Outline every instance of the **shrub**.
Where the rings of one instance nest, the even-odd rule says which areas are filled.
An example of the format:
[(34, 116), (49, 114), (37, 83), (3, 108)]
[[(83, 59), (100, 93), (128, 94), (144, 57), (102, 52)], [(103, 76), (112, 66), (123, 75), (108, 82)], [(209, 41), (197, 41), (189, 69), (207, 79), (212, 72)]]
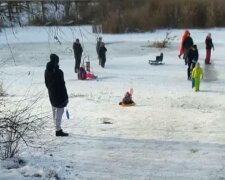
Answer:
[(1, 107), (5, 107), (6, 108), (1, 108), (0, 115), (0, 158), (3, 159), (11, 158), (15, 156), (19, 151), (21, 143), (22, 142), (26, 143), (25, 144), (25, 145), (30, 146), (31, 142), (30, 140), (33, 136), (34, 134), (38, 135), (41, 130), (43, 123), (44, 122), (41, 122), (40, 114), (37, 114), (33, 112), (33, 110), (37, 102), (37, 100), (34, 101), (30, 104), (24, 106), (21, 104), (25, 103), (25, 99), (15, 104), (11, 103), (11, 107), (8, 106), (4, 106), (5, 102), (1, 102)]
[(161, 48), (166, 48), (170, 45), (171, 41), (173, 41), (176, 37), (177, 36), (172, 36), (171, 38), (170, 33), (171, 32), (167, 32), (166, 35), (166, 36), (162, 41), (158, 41), (154, 42), (150, 45), (150, 47)]

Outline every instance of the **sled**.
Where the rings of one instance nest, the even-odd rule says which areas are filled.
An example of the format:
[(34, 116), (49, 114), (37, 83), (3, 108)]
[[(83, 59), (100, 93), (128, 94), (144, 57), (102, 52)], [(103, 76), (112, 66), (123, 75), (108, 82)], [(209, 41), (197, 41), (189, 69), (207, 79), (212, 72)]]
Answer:
[(152, 65), (162, 65), (166, 63), (162, 62), (163, 60), (163, 53), (161, 53), (160, 56), (156, 56), (156, 60), (149, 60), (149, 64)]
[(94, 80), (98, 78), (98, 77), (93, 74), (94, 73), (87, 72), (86, 75), (86, 80)]
[(129, 104), (125, 104), (121, 102), (120, 101), (119, 105), (125, 107), (129, 107), (137, 105), (135, 103)]

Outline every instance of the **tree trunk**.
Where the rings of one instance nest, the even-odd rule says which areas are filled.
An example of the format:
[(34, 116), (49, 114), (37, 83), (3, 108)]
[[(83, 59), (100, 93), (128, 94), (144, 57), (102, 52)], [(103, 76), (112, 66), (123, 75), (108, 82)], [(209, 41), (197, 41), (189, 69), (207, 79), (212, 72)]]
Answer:
[(42, 20), (45, 22), (46, 19), (45, 12), (44, 2), (42, 0), (41, 4), (42, 12)]
[(65, 2), (64, 5), (65, 13), (65, 17), (66, 19), (69, 18), (70, 14), (70, 2)]

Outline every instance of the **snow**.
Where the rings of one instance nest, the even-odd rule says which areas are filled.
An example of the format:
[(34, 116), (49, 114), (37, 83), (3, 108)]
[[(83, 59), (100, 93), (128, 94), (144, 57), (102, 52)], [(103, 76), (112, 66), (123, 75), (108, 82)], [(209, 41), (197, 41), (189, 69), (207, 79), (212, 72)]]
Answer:
[[(167, 30), (158, 30), (154, 32), (122, 34), (115, 35), (109, 34), (101, 34), (108, 50), (107, 55), (106, 68), (102, 69), (98, 64), (95, 47), (97, 34), (92, 34), (90, 25), (80, 27), (29, 27), (10, 29), (4, 29), (0, 35), (0, 48), (1, 60), (6, 60), (7, 64), (1, 67), (3, 84), (7, 94), (6, 98), (12, 100), (25, 97), (41, 96), (39, 102), (42, 108), (36, 110), (50, 115), (40, 138), (42, 142), (42, 147), (37, 149), (23, 148), (20, 155), (26, 162), (24, 166), (16, 169), (7, 169), (3, 164), (0, 168), (0, 179), (109, 179), (155, 179), (159, 180), (186, 179), (206, 180), (210, 179), (217, 180), (225, 179), (225, 123), (224, 119), (225, 111), (225, 71), (223, 57), (225, 45), (223, 39), (225, 38), (224, 29), (208, 29), (204, 30), (198, 29), (190, 30), (192, 36), (199, 49), (200, 59), (205, 75), (198, 94), (191, 87), (191, 82), (187, 80), (186, 66), (182, 60), (177, 57), (179, 50), (179, 42), (184, 30), (173, 29)], [(49, 53), (57, 53), (60, 58), (60, 66), (63, 71), (69, 96), (69, 103), (68, 108), (71, 119), (67, 120), (65, 114), (63, 118), (63, 129), (71, 135), (65, 138), (55, 137), (53, 123), (51, 117), (51, 109), (46, 88), (44, 84), (44, 75), (45, 66), (49, 59)], [(74, 59), (72, 49), (72, 43), (76, 38), (80, 39), (84, 49), (84, 55), (89, 57), (91, 69), (99, 78), (93, 81), (78, 81), (74, 72)], [(211, 32), (216, 50), (212, 52), (212, 63), (209, 67), (204, 65), (205, 51), (204, 42), (207, 32)], [(163, 40), (168, 31), (177, 36), (169, 48), (163, 49), (151, 48), (147, 46), (152, 42)], [(125, 93), (131, 86), (134, 90), (133, 98), (137, 106), (128, 108), (117, 106)], [(148, 59), (153, 59), (163, 51), (165, 65), (159, 66), (152, 66), (148, 64)], [(62, 44), (58, 43), (54, 36), (58, 37)], [(104, 125), (105, 121), (113, 123)]]

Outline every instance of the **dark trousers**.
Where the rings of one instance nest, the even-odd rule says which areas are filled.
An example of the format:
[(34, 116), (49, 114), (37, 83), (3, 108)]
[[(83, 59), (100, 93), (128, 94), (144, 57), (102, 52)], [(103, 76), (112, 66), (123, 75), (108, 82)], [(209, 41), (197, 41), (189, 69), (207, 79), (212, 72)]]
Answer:
[(188, 64), (187, 73), (187, 78), (190, 79), (191, 79), (191, 65)]
[(80, 66), (81, 60), (81, 56), (75, 56), (75, 73), (78, 73)]
[(183, 58), (185, 62), (185, 66), (186, 65), (188, 64), (188, 57), (189, 49), (184, 49), (184, 54)]
[(194, 68), (196, 63), (192, 62), (193, 63), (188, 63), (187, 74), (188, 79), (191, 79), (191, 75), (192, 71)]
[(101, 65), (104, 69), (105, 66), (106, 58), (104, 57), (99, 59), (101, 59)]

